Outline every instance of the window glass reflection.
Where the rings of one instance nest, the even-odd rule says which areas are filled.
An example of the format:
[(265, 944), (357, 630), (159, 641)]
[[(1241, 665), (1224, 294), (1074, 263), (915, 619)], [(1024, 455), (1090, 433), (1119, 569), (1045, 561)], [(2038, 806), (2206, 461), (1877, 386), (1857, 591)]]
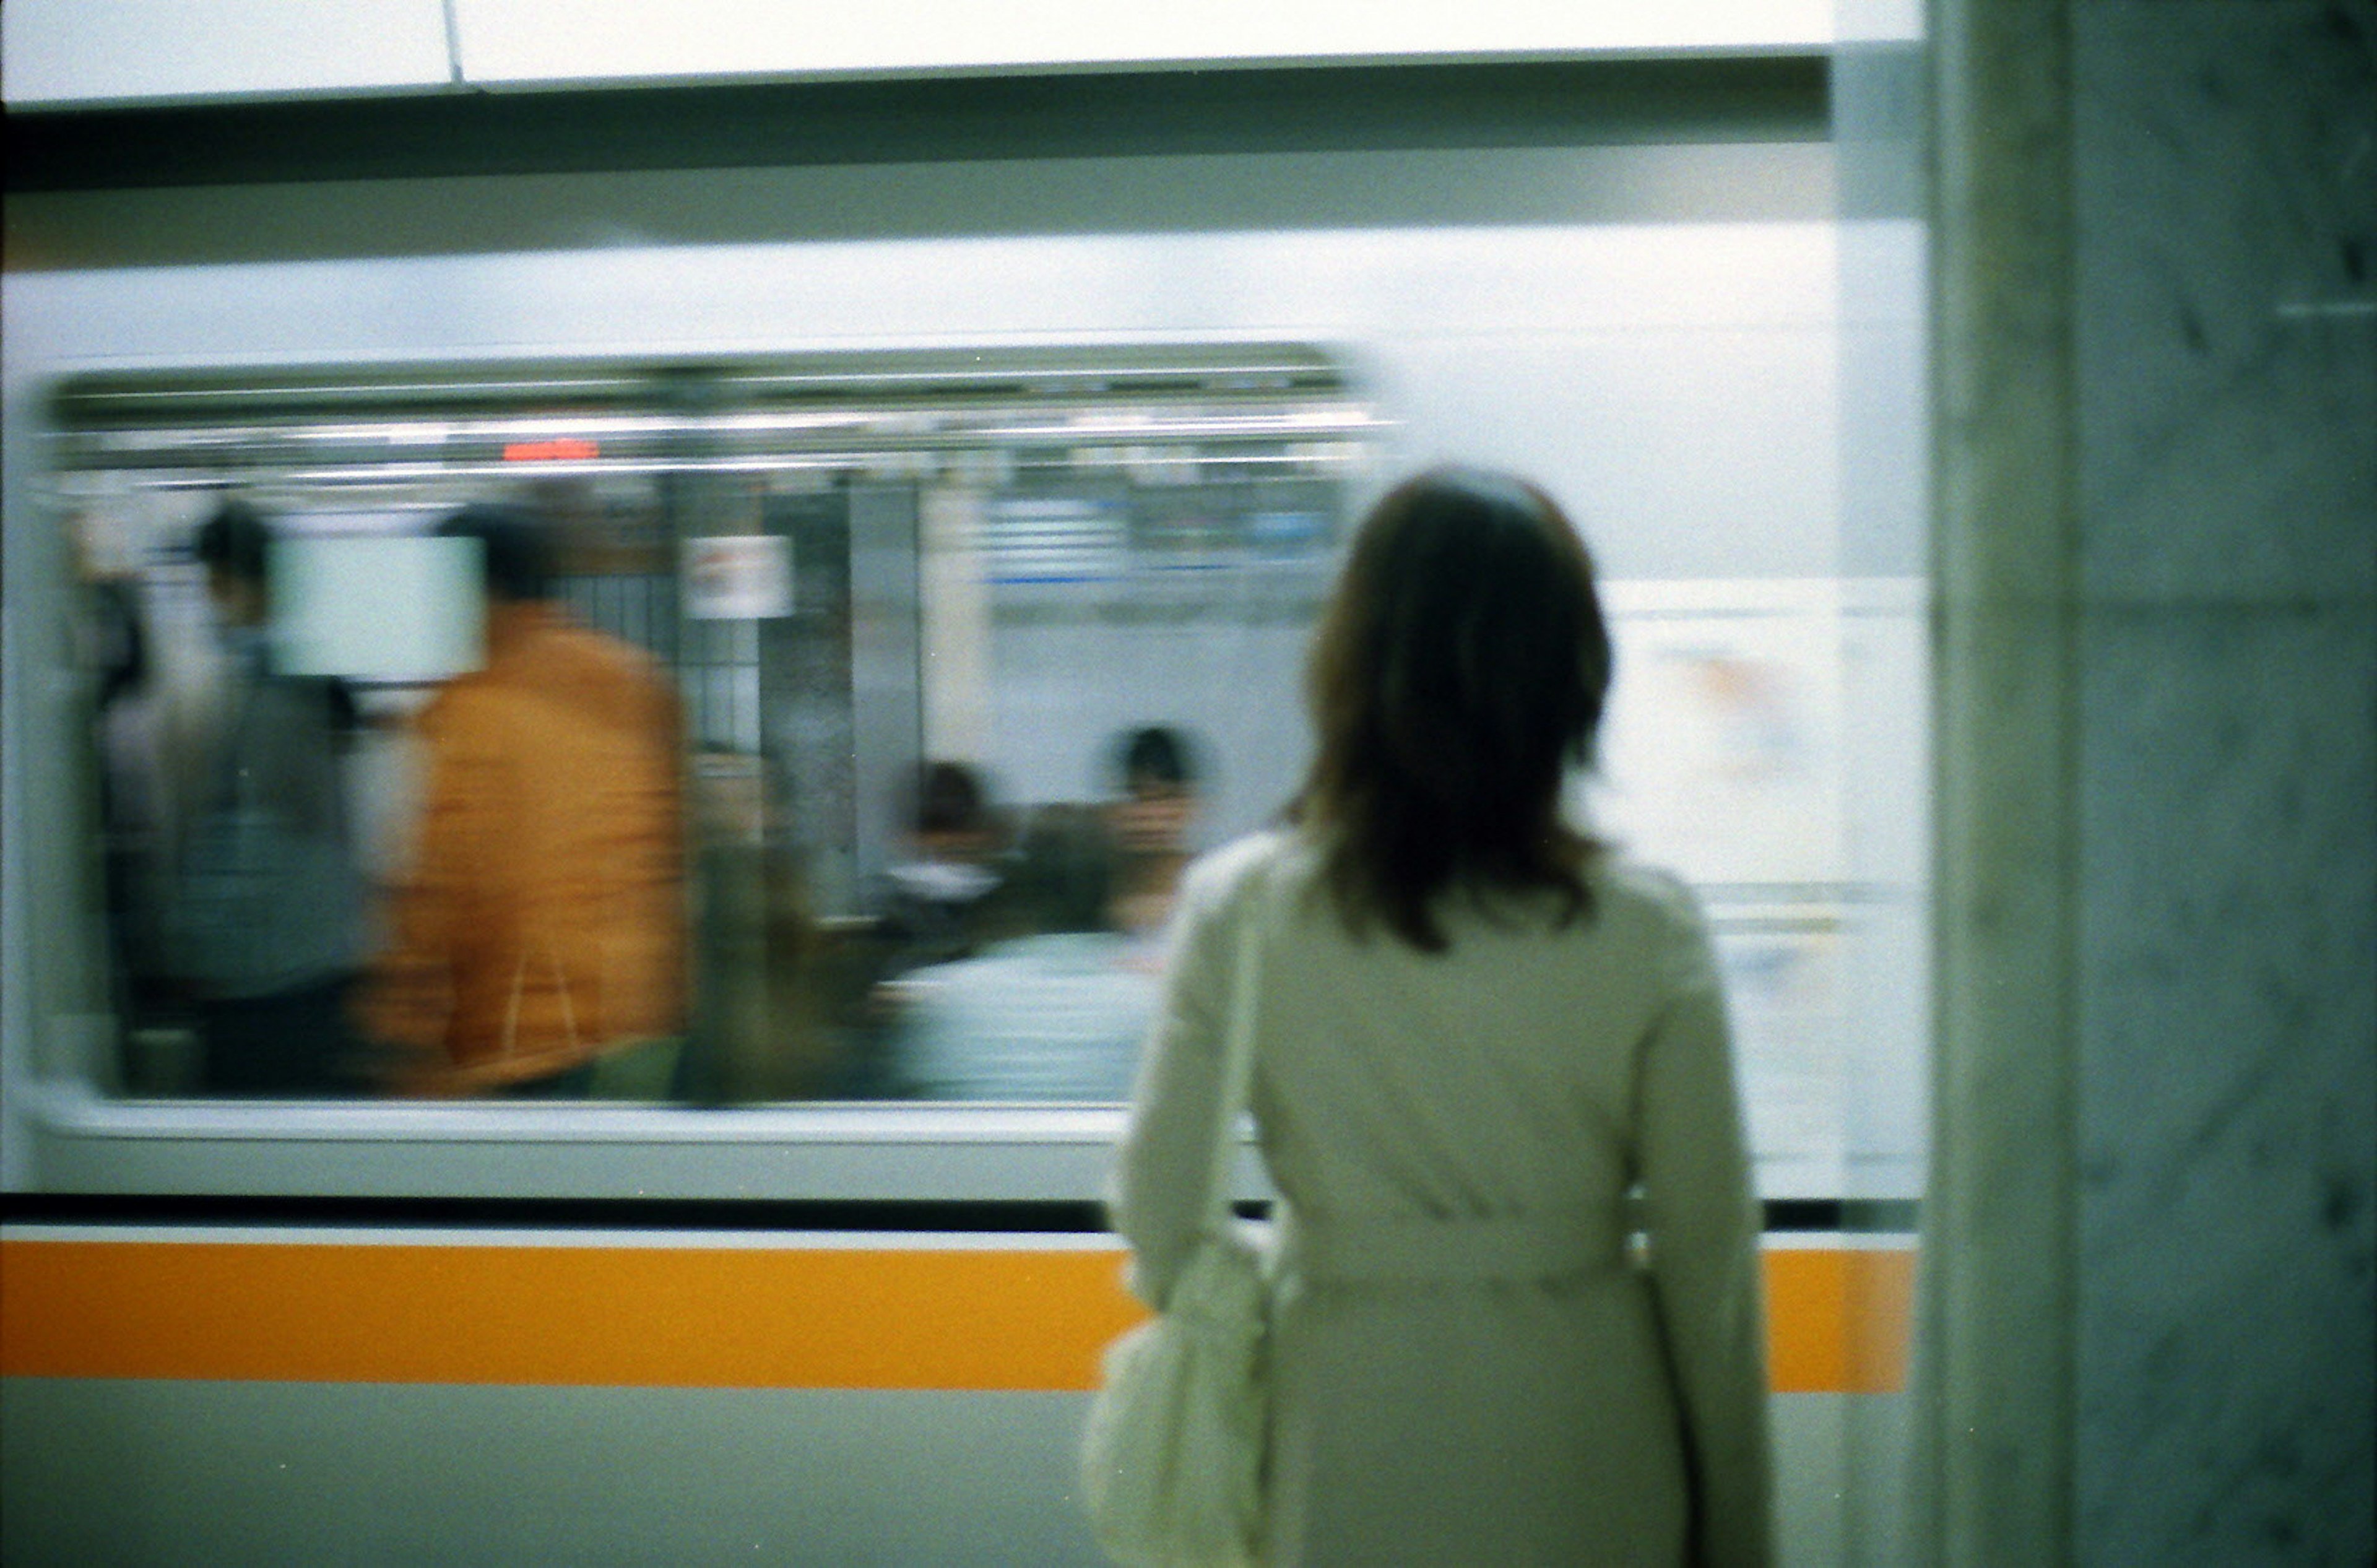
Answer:
[(612, 410), (486, 407), (484, 389), (379, 422), (356, 417), (372, 385), (291, 392), (275, 420), (254, 417), (272, 388), (173, 385), (147, 423), (123, 415), (155, 389), (119, 383), (63, 395), (57, 486), (80, 578), (73, 613), (98, 839), (93, 940), (120, 1029), (104, 1077), (133, 1095), (585, 1098), (719, 1104), (841, 1098), (1057, 1102), (1124, 1098), (1151, 1014), (1173, 890), (1188, 857), (1275, 809), (1302, 764), (1296, 674), (1368, 418), (1314, 356), (1289, 354), (1287, 375), (1191, 365), (1150, 377), (999, 377), (953, 389), (946, 375), (860, 377), (872, 404), (807, 365), (705, 385), (606, 371), (565, 389)]

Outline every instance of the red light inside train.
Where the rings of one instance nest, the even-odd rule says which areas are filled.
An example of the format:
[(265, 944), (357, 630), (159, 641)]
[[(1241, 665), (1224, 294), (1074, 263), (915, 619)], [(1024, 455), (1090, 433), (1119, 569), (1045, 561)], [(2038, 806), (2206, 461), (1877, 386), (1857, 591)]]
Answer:
[(551, 439), (507, 443), (503, 449), (503, 459), (508, 461), (529, 461), (590, 460), (599, 457), (599, 447), (596, 442), (581, 438), (562, 437)]

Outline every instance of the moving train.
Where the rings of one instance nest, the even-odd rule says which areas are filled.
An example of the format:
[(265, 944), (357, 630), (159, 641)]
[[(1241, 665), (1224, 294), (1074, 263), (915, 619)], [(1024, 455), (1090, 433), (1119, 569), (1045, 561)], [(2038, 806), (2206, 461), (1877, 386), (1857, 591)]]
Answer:
[[(1152, 724), (1200, 738), (1199, 848), (1265, 821), (1301, 770), (1300, 651), (1347, 523), (1382, 483), (1440, 458), (1531, 473), (1579, 516), (1597, 556), (1619, 639), (1620, 677), (1599, 772), (1578, 783), (1578, 811), (1701, 889), (1726, 964), (1768, 1229), (1770, 1306), (1788, 1560), (1830, 1562), (1856, 1533), (1845, 1477), (1887, 1470), (1905, 1355), (1921, 1143), (1924, 609), (1919, 576), (1845, 523), (1851, 318), (1821, 102), (1759, 127), (1628, 124), (1622, 104), (1589, 133), (1321, 149), (1241, 126), (1221, 150), (927, 157), (895, 164), (483, 173), (12, 195), (6, 305), (6, 878), (0, 1258), (0, 1554), (9, 1562), (1094, 1562), (1070, 1492), (1074, 1437), (1101, 1347), (1135, 1318), (1098, 1205), (1121, 1111), (1110, 1102), (920, 1095), (873, 1068), (881, 888), (905, 851), (902, 786), (926, 760), (965, 760), (1019, 812), (1107, 797), (1113, 736)], [(376, 875), (401, 864), (410, 794), (401, 719), (450, 662), (437, 592), (355, 569), (352, 545), (415, 539), (462, 501), (516, 499), (567, 533), (571, 611), (675, 672), (709, 886), (796, 867), (801, 983), (772, 987), (727, 898), (698, 901), (695, 1017), (673, 1076), (633, 1096), (567, 1103), (196, 1097), (186, 1030), (126, 981), (125, 905), (111, 892), (105, 659), (90, 631), (95, 585), (125, 584), (146, 626), (158, 714), (207, 700), (207, 616), (190, 530), (226, 494), (249, 499), (321, 561), (322, 667), (352, 682), (367, 716), (349, 781)]]

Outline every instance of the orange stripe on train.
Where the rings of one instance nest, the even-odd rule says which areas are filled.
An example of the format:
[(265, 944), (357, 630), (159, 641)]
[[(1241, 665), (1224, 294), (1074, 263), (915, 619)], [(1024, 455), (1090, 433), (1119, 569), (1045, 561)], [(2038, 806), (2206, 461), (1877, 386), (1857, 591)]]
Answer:
[[(1094, 1386), (1100, 1349), (1141, 1315), (1120, 1284), (1118, 1253), (1105, 1250), (540, 1247), (14, 1240), (0, 1244), (0, 1373), (16, 1376), (683, 1387), (1084, 1390)], [(1886, 1391), (1903, 1382), (1913, 1257), (1907, 1251), (1791, 1250), (1766, 1253), (1772, 1383), (1778, 1393)]]

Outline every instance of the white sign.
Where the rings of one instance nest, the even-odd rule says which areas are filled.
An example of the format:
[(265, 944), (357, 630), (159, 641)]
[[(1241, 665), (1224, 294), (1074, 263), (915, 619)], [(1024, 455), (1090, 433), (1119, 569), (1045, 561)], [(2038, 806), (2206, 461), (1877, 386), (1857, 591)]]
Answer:
[(345, 533), (285, 536), (272, 541), (269, 557), (275, 668), (279, 673), (395, 682), (429, 682), (480, 667), (484, 661), (484, 605), (480, 543), (474, 539), (425, 536), (376, 537)]
[(686, 542), (682, 587), (687, 614), (690, 618), (718, 620), (773, 618), (789, 615), (793, 607), (794, 581), (790, 540), (775, 534), (709, 536)]

